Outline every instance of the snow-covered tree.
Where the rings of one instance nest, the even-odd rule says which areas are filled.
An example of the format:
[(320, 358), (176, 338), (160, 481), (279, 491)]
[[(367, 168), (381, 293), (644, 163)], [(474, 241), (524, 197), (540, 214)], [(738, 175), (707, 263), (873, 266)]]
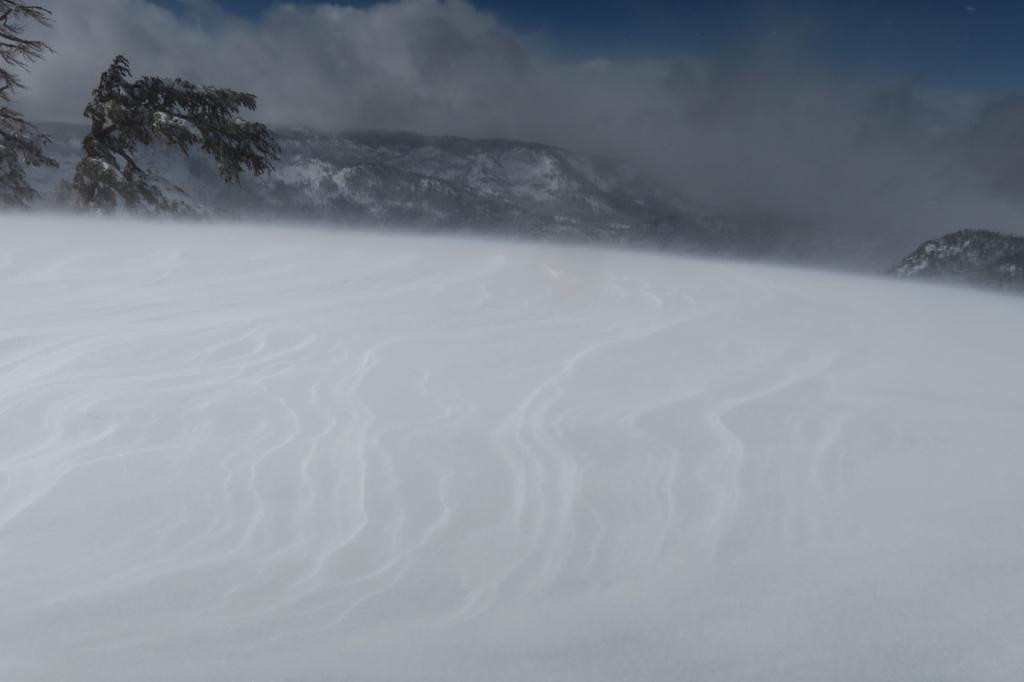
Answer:
[(29, 64), (42, 58), (49, 48), (43, 41), (26, 38), (24, 34), (27, 23), (34, 22), (44, 26), (51, 25), (50, 12), (42, 7), (26, 4), (20, 0), (0, 0), (0, 206), (25, 207), (37, 194), (26, 180), (25, 167), (57, 166), (56, 162), (42, 151), (50, 139), (9, 106), (13, 93), (23, 87), (17, 71), (26, 69)]
[(76, 202), (80, 207), (107, 212), (120, 208), (138, 212), (190, 214), (193, 210), (183, 192), (138, 164), (135, 157), (138, 146), (159, 142), (177, 148), (186, 155), (196, 146), (213, 157), (224, 180), (235, 183), (246, 168), (257, 176), (270, 170), (280, 151), (267, 126), (241, 119), (237, 112), (256, 109), (256, 96), (227, 89), (199, 86), (183, 80), (149, 77), (132, 80), (129, 61), (119, 55), (101, 77), (84, 114), (91, 120), (91, 130), (83, 141), (83, 157), (76, 169), (72, 184)]

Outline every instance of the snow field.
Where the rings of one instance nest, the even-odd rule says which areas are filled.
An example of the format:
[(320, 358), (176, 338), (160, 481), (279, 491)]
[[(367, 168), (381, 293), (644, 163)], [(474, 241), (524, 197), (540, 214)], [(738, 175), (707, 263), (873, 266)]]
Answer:
[(1024, 317), (1019, 298), (811, 271), (593, 249), (268, 226), (173, 225), (7, 216), (0, 233), (0, 678), (7, 680), (713, 680), (1016, 679), (1024, 665), (1024, 450), (1019, 423), (1024, 410)]

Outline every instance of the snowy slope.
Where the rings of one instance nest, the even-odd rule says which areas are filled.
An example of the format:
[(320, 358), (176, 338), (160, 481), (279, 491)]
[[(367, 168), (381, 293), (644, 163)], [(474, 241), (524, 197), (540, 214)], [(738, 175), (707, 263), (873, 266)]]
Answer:
[(543, 245), (242, 226), (173, 227), (6, 217), (0, 243), (0, 488), (0, 680), (134, 681), (409, 680), (1017, 680), (1024, 665), (1024, 471), (1019, 419), (1024, 410), (1024, 314), (1015, 298), (816, 272)]

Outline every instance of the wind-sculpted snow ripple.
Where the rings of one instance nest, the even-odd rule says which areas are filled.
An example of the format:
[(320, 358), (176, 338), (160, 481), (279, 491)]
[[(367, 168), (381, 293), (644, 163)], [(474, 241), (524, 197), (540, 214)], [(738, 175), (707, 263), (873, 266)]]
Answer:
[(1022, 411), (1024, 317), (1011, 299), (809, 272), (551, 246), (262, 227), (155, 225), (19, 218), (5, 226), (0, 266), (0, 676), (10, 680), (895, 679), (914, 671), (917, 678), (1010, 679), (1024, 660), (1024, 595), (1017, 581), (1024, 547), (1011, 539), (1024, 507), (1024, 471), (1013, 421)]

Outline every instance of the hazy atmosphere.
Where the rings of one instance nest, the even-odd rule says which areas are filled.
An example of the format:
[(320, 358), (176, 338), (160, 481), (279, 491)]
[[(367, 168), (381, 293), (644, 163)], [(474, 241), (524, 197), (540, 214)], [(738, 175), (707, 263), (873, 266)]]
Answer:
[[(540, 8), (512, 10), (516, 3), (479, 7), (464, 1), (407, 0), (353, 5), (237, 2), (226, 8), (210, 0), (157, 3), (146, 0), (55, 0), (49, 4), (59, 17), (49, 38), (57, 55), (36, 65), (26, 79), (25, 110), (35, 120), (78, 121), (96, 75), (116, 51), (128, 55), (139, 70), (234, 86), (259, 95), (261, 117), (269, 123), (336, 130), (369, 128), (534, 141), (635, 161), (691, 201), (857, 237), (843, 248), (866, 248), (862, 238), (883, 243), (878, 252), (902, 254), (927, 237), (967, 227), (1019, 232), (1022, 217), (1024, 110), (1018, 74), (1010, 65), (1024, 58), (1010, 33), (1022, 18), (1014, 3), (857, 3), (721, 3), (723, 7), (595, 4), (572, 11), (553, 10), (560, 18), (553, 28)], [(626, 35), (595, 27), (591, 15), (636, 23)], [(646, 38), (656, 25), (658, 40)]]
[(805, 0), (429, 0), (290, 2), (267, 0), (0, 0), (0, 682), (834, 682), (909, 681), (1020, 682), (1024, 668), (1024, 391), (1024, 2)]

